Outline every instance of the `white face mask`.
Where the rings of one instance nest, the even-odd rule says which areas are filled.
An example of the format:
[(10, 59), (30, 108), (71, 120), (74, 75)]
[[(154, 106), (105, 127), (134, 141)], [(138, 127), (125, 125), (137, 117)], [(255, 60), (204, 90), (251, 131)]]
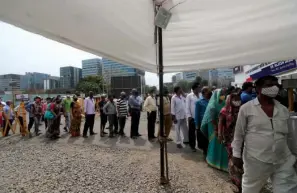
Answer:
[(238, 107), (241, 105), (241, 101), (232, 101), (233, 106)]
[(279, 92), (279, 87), (275, 86), (270, 86), (272, 87), (262, 88), (261, 94), (262, 94), (269, 97), (274, 98), (276, 97)]

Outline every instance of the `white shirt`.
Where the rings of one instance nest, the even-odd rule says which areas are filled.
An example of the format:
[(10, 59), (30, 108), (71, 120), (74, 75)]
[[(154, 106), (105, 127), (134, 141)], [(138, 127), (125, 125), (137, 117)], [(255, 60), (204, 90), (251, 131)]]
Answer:
[(153, 111), (156, 111), (157, 109), (156, 103), (156, 99), (150, 95), (150, 96), (147, 97), (145, 101), (143, 106), (146, 111), (150, 113)]
[(291, 135), (288, 130), (289, 113), (286, 107), (285, 107), (275, 100), (274, 113), (272, 118), (269, 118), (266, 114), (262, 109), (260, 104), (257, 98), (253, 100), (248, 102), (241, 107), (239, 112), (237, 121), (235, 129), (234, 139), (232, 143), (233, 153), (233, 157), (241, 158), (241, 154), (243, 142), (244, 142), (244, 150), (243, 154), (245, 155), (246, 153), (258, 160), (267, 163), (271, 163), (275, 164), (282, 163), (292, 154), (289, 149), (287, 142)]
[(186, 98), (186, 112), (187, 118), (192, 117), (190, 118), (195, 118), (195, 108), (196, 102), (197, 102), (199, 98), (192, 92), (193, 93), (188, 94)]
[(174, 95), (171, 100), (171, 114), (175, 116), (177, 120), (185, 119), (186, 117), (186, 99), (182, 96), (178, 97), (177, 95)]
[(84, 101), (84, 112), (87, 114), (95, 114), (95, 103), (94, 99), (92, 99), (89, 97), (87, 97)]

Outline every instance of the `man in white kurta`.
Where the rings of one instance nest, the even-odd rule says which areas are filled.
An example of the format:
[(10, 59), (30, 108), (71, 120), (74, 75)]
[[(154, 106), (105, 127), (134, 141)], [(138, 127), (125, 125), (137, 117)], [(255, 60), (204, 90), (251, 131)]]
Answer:
[(188, 131), (186, 119), (186, 99), (183, 95), (182, 89), (179, 87), (175, 87), (174, 89), (175, 95), (172, 97), (171, 102), (171, 112), (173, 120), (175, 126), (176, 136), (176, 143), (178, 148), (182, 148), (182, 142), (181, 131), (183, 135), (183, 143), (185, 144), (189, 144)]
[[(289, 111), (286, 108), (273, 98), (278, 94), (277, 82), (277, 78), (269, 76), (258, 80), (260, 82), (256, 82), (257, 90), (259, 94), (257, 98), (244, 104), (240, 109), (235, 130), (234, 139), (232, 144), (233, 150), (233, 162), (236, 164), (241, 157), (243, 157), (244, 174), (242, 180), (242, 193), (259, 193), (269, 178), (271, 178), (273, 186), (273, 192), (278, 193), (297, 193), (297, 176), (293, 166), (297, 160), (288, 147), (287, 141), (291, 138), (291, 134), (288, 130)], [(245, 149), (242, 150), (243, 144)]]

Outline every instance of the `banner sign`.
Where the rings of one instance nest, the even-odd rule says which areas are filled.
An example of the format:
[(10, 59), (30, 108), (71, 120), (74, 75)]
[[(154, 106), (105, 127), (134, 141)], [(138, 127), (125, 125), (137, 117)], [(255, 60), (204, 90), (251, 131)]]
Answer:
[(29, 99), (29, 95), (27, 94), (17, 94), (16, 93), (15, 98), (17, 101), (23, 101), (21, 100), (25, 101), (28, 101)]
[(253, 74), (250, 74), (250, 77), (254, 80), (264, 76), (271, 75), (275, 75), (297, 68), (296, 61), (297, 60), (290, 60), (286, 61), (282, 61), (274, 63), (272, 63), (268, 66), (265, 67)]

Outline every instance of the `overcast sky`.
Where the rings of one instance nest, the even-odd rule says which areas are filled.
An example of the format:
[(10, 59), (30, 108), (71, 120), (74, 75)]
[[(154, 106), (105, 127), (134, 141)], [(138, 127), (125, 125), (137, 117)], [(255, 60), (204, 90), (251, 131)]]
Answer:
[[(69, 66), (69, 65), (81, 68), (81, 60), (99, 57), (94, 55), (54, 41), (48, 39), (38, 35), (28, 32), (5, 23), (0, 22), (0, 68), (1, 66), (0, 74), (14, 73), (17, 74), (25, 74), (25, 72), (37, 72), (50, 74), (54, 76), (59, 76), (59, 68), (63, 66)], [(158, 79), (156, 74), (146, 72), (145, 78), (148, 85), (158, 85)], [(164, 77), (164, 82), (170, 82), (172, 74), (166, 74)]]

